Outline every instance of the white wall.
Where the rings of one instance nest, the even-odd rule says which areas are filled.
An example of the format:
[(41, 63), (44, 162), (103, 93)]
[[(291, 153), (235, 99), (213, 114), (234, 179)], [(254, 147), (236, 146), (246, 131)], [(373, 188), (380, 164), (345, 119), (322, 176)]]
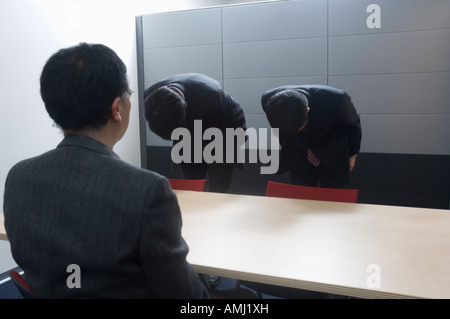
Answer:
[[(129, 6), (109, 5), (113, 1), (57, 1), (35, 0), (1, 0), (0, 5), (0, 40), (2, 47), (0, 54), (0, 62), (2, 73), (0, 80), (1, 109), (0, 142), (1, 155), (0, 170), (0, 194), (4, 193), (4, 183), (8, 172), (12, 165), (23, 159), (37, 155), (55, 147), (63, 136), (47, 115), (39, 93), (39, 76), (46, 59), (60, 48), (83, 42), (99, 42), (109, 46), (118, 53), (127, 65), (129, 70), (130, 88), (137, 87), (134, 29), (134, 16)], [(135, 165), (140, 165), (139, 140), (137, 109), (138, 111), (136, 95), (132, 101), (133, 107), (129, 129), (122, 141), (117, 146), (115, 150), (121, 158)], [(0, 242), (0, 273), (10, 268), (9, 243)], [(3, 208), (3, 195), (0, 201)]]
[[(3, 0), (0, 3), (0, 42), (2, 46), (0, 53), (0, 94), (1, 98), (0, 109), (1, 118), (0, 133), (0, 210), (3, 210), (4, 183), (9, 169), (20, 160), (38, 155), (55, 147), (62, 140), (62, 135), (58, 129), (52, 126), (52, 122), (46, 112), (39, 93), (39, 79), (42, 68), (48, 58), (60, 48), (76, 45), (80, 42), (101, 43), (111, 47), (122, 59), (128, 68), (130, 86), (136, 93), (132, 98), (132, 110), (129, 128), (125, 136), (115, 147), (115, 151), (123, 160), (140, 167), (139, 122), (138, 111), (137, 72), (135, 30), (135, 16), (142, 14), (202, 7), (209, 5), (214, 5), (238, 3), (244, 1), (200, 1), (166, 0), (162, 1), (134, 0), (124, 1), (108, 0)], [(10, 254), (9, 243), (0, 241), (0, 273), (6, 271), (15, 265)]]

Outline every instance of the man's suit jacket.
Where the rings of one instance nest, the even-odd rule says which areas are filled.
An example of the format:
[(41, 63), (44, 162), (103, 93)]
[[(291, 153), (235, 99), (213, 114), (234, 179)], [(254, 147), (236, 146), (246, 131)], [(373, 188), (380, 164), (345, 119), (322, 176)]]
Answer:
[[(181, 235), (182, 220), (176, 196), (165, 178), (155, 173), (132, 166), (120, 160), (111, 149), (99, 142), (88, 137), (79, 135), (67, 135), (57, 148), (37, 157), (20, 162), (11, 169), (6, 180), (4, 199), (5, 226), (10, 241), (13, 258), (25, 273), (27, 281), (39, 297), (50, 298), (198, 298), (209, 297), (195, 270), (186, 260), (188, 247)], [(79, 266), (81, 288), (68, 288), (67, 281), (77, 283), (75, 273), (67, 269), (70, 264)]]
[[(188, 129), (191, 134), (191, 138), (194, 139), (194, 120), (202, 120), (202, 133), (209, 128), (218, 128), (222, 132), (224, 139), (224, 146), (225, 144), (226, 128), (241, 128), (246, 130), (246, 121), (244, 113), (240, 105), (228, 94), (223, 90), (217, 81), (205, 75), (196, 73), (188, 73), (184, 74), (176, 74), (161, 80), (150, 87), (144, 93), (144, 99), (153, 91), (163, 86), (172, 86), (177, 88), (183, 92), (187, 106), (184, 127)], [(224, 148), (224, 155), (223, 162), (226, 158), (225, 146)], [(207, 144), (211, 141), (206, 141), (202, 144)]]
[(262, 106), (265, 112), (268, 100), (275, 94), (284, 90), (291, 89), (299, 91), (307, 97), (310, 110), (308, 114), (308, 123), (305, 132), (297, 134), (294, 138), (286, 139), (280, 136), (281, 151), (279, 174), (287, 170), (302, 157), (306, 156), (307, 149), (310, 148), (320, 160), (336, 177), (342, 181), (348, 182), (350, 174), (349, 169), (349, 157), (358, 154), (360, 148), (362, 133), (361, 129), (360, 118), (348, 94), (343, 90), (321, 85), (289, 85), (279, 87), (266, 91), (261, 98)]

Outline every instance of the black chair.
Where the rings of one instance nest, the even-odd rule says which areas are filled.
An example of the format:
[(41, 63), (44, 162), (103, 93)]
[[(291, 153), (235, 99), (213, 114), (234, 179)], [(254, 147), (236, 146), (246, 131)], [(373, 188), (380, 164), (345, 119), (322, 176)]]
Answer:
[(36, 299), (38, 298), (31, 288), (27, 283), (23, 277), (16, 271), (12, 269), (9, 273), (9, 275), (12, 281), (16, 287), (22, 295), (24, 299)]

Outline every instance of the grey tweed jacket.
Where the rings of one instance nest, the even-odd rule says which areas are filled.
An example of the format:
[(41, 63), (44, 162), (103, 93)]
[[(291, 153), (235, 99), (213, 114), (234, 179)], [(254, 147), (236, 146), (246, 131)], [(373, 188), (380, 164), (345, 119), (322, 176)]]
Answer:
[[(99, 142), (88, 137), (79, 135), (67, 135), (57, 148), (39, 156), (18, 163), (10, 171), (5, 184), (4, 203), (5, 226), (10, 241), (13, 258), (24, 271), (28, 282), (38, 296), (45, 298), (209, 298), (207, 291), (200, 281), (197, 272), (186, 260), (189, 248), (181, 235), (182, 220), (177, 199), (166, 178), (155, 173), (132, 166), (120, 160), (111, 149)], [(79, 272), (74, 271), (71, 265), (78, 266)]]

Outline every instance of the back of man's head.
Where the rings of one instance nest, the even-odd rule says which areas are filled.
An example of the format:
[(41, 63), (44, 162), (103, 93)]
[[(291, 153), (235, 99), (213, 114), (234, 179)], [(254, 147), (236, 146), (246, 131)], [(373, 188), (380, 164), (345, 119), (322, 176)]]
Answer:
[(186, 114), (186, 109), (187, 105), (184, 99), (175, 91), (166, 86), (162, 86), (162, 87), (155, 89), (146, 96), (144, 96), (145, 100), (144, 104), (145, 110), (145, 117), (148, 123), (150, 130), (162, 138), (167, 140), (171, 140), (171, 135), (174, 129), (184, 126), (183, 125)]
[(124, 64), (114, 51), (104, 45), (80, 43), (79, 45), (62, 49), (49, 58), (44, 67), (40, 78), (41, 90), (41, 95), (48, 113), (58, 127), (66, 131), (71, 130), (76, 131), (88, 128), (99, 128), (106, 124), (111, 111), (111, 106), (115, 98), (123, 96), (128, 90), (127, 70)]
[(307, 123), (308, 115), (307, 117), (308, 101), (305, 95), (295, 90), (283, 90), (273, 95), (268, 101), (266, 107), (266, 112), (269, 123), (274, 128), (280, 128), (280, 135), (287, 137), (291, 137), (295, 135), (302, 126)]

